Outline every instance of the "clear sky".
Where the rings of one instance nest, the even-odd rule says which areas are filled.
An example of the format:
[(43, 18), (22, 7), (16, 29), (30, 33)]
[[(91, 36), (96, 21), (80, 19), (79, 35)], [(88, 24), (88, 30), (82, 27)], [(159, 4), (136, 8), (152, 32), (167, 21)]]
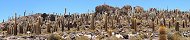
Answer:
[(144, 9), (152, 8), (167, 9), (167, 8), (170, 9), (175, 9), (177, 8), (181, 10), (188, 11), (190, 8), (190, 0), (182, 0), (184, 1), (178, 0), (0, 0), (0, 21), (1, 23), (3, 19), (7, 20), (9, 16), (10, 17), (15, 15), (13, 14), (16, 13), (19, 15), (23, 15), (24, 11), (26, 10), (27, 13), (53, 13), (53, 12), (58, 13), (62, 13), (64, 12), (64, 8), (67, 8), (68, 10), (68, 12), (74, 13), (78, 12), (76, 13), (83, 13), (88, 12), (88, 8), (90, 10), (94, 10), (96, 6), (104, 4), (104, 3), (115, 7), (120, 7), (120, 8), (124, 6), (125, 5), (130, 5), (134, 7), (135, 6), (140, 6), (144, 7)]

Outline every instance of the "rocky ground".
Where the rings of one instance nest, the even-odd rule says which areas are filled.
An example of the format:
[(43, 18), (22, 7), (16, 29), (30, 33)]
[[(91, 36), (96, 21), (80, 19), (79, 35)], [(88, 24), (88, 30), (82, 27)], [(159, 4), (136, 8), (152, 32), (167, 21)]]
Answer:
[(171, 10), (157, 10), (153, 8), (154, 9), (146, 10), (142, 10), (143, 8), (139, 6), (136, 7), (135, 10), (127, 10), (133, 8), (130, 6), (125, 6), (122, 8), (111, 7), (111, 6), (105, 4), (96, 7), (96, 12), (80, 14), (67, 14), (65, 11), (65, 15), (60, 15), (56, 13), (56, 14), (39, 13), (23, 16), (17, 17), (17, 16), (10, 18), (6, 21), (0, 24), (4, 26), (1, 26), (0, 36), (0, 40), (160, 40), (164, 39), (171, 40), (186, 40), (190, 39), (190, 29), (189, 25), (190, 20), (190, 16), (189, 12), (185, 11), (181, 11), (177, 9)]

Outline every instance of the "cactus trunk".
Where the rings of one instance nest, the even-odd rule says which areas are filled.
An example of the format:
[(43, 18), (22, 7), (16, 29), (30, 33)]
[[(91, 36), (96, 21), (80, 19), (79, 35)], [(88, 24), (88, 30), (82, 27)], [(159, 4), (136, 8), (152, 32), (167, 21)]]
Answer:
[(135, 18), (131, 20), (132, 22), (132, 27), (131, 28), (135, 30), (136, 31), (137, 31), (136, 26), (137, 26), (136, 19), (137, 18)]
[(95, 14), (92, 14), (91, 21), (91, 25), (90, 25), (93, 31), (95, 29), (94, 22)]
[(105, 19), (104, 23), (105, 31), (109, 30), (108, 29), (107, 22), (107, 13), (105, 13), (105, 15), (104, 19)]
[(179, 31), (179, 22), (177, 22), (175, 26), (175, 30), (178, 31)]
[(14, 35), (17, 35), (17, 14), (15, 12), (15, 18), (14, 29)]

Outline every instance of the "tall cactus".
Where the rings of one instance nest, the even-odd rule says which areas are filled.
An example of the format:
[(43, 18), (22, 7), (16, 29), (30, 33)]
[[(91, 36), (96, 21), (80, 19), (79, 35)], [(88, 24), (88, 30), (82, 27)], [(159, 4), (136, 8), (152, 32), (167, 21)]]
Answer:
[(3, 18), (3, 22), (4, 24), (4, 20)]
[(154, 24), (154, 20), (152, 20), (152, 32), (154, 32), (155, 28)]
[(172, 23), (176, 22), (175, 21), (175, 18), (173, 16), (172, 18)]
[(120, 18), (120, 15), (116, 9), (116, 17), (117, 23), (120, 23), (119, 16)]
[[(70, 18), (72, 17), (67, 18), (68, 20), (67, 27), (69, 31), (70, 29), (70, 27), (72, 23), (69, 22), (71, 22)], [(70, 13), (69, 14), (70, 16)]]
[(67, 11), (65, 7), (65, 12), (61, 19), (62, 31), (63, 33), (65, 25), (64, 23), (65, 19), (64, 15), (65, 16), (67, 14), (66, 11)]
[(37, 32), (38, 30), (37, 26), (38, 27), (37, 19), (36, 21), (33, 25), (33, 30), (32, 28), (33, 32), (33, 33), (38, 34)]
[(50, 28), (51, 26), (49, 25), (51, 25), (49, 21), (48, 20), (47, 27), (47, 32), (50, 33), (51, 33)]
[(11, 34), (14, 35), (14, 26), (12, 26), (11, 29)]
[(42, 26), (41, 20), (41, 16), (39, 16), (38, 21), (38, 26), (39, 30), (38, 28), (40, 35), (41, 33), (41, 24)]
[(34, 25), (36, 25), (35, 28), (36, 28), (35, 32), (37, 35), (41, 34), (41, 26), (40, 28), (41, 22), (40, 17), (38, 17), (37, 20), (36, 24)]
[(179, 31), (179, 22), (176, 22), (175, 29), (177, 31)]
[(95, 14), (96, 13), (92, 14), (91, 18), (91, 22), (90, 27), (91, 25), (92, 30), (95, 30), (94, 22)]
[(26, 11), (25, 9), (24, 16), (26, 15)]
[(169, 29), (171, 26), (171, 21), (169, 21)]
[(60, 18), (56, 17), (57, 18), (55, 22), (54, 20), (54, 26), (55, 24), (54, 28), (54, 32), (56, 32), (58, 30), (59, 24), (59, 23), (58, 19)]
[(163, 18), (163, 23), (165, 27), (166, 25), (166, 21), (164, 16)]
[(190, 16), (188, 16), (188, 19), (190, 23)]
[(159, 18), (156, 19), (157, 24), (159, 24), (159, 19), (158, 21)]
[(114, 21), (113, 23), (114, 19), (114, 16), (112, 16), (111, 21), (111, 29), (114, 29)]
[(23, 25), (19, 25), (19, 30), (20, 34), (23, 34)]
[(59, 28), (61, 25), (61, 16), (59, 16), (58, 18), (57, 16), (57, 22)]
[(15, 12), (15, 17), (14, 28), (14, 35), (17, 35), (17, 14)]
[(136, 19), (137, 18), (134, 18), (130, 21), (132, 21), (132, 27), (131, 28), (135, 30), (136, 31), (137, 31), (136, 26), (137, 26)]
[(188, 24), (187, 20), (186, 19), (185, 22), (185, 26), (188, 27), (187, 23)]
[(185, 21), (183, 19), (182, 27), (185, 28)]
[(7, 32), (8, 35), (11, 34), (11, 27), (6, 28), (8, 29)]
[(61, 29), (63, 33), (65, 25), (64, 22), (65, 18), (64, 20), (64, 16), (62, 16), (61, 21), (61, 23), (62, 29)]
[(108, 13), (105, 12), (104, 21), (105, 19), (104, 24), (105, 30), (106, 32), (108, 30), (107, 21), (108, 16), (107, 18)]
[(79, 27), (81, 24), (82, 23), (78, 21), (80, 21), (80, 18), (77, 22), (77, 30), (80, 31), (80, 27)]
[(28, 23), (26, 30), (27, 31), (31, 31), (32, 24), (29, 23), (29, 21), (27, 21), (27, 25)]

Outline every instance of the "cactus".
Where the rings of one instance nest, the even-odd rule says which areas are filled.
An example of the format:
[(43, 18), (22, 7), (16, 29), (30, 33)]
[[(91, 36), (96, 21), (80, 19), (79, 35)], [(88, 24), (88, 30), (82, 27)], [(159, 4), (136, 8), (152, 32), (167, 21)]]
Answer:
[(47, 27), (47, 32), (50, 33), (51, 33), (50, 28), (50, 24), (48, 20)]
[(117, 23), (120, 23), (119, 16), (120, 16), (119, 13), (116, 12), (116, 17)]
[(63, 33), (65, 25), (64, 23), (65, 17), (64, 17), (66, 14), (66, 9), (65, 7), (65, 12), (63, 16), (61, 16), (62, 18), (61, 19), (62, 31)]
[(185, 28), (185, 21), (183, 19), (182, 27)]
[(58, 29), (59, 24), (58, 21), (54, 21), (54, 31), (55, 33)]
[(14, 35), (17, 35), (17, 14), (15, 12), (15, 17), (14, 28)]
[(185, 26), (188, 27), (187, 23), (188, 23), (186, 19), (185, 21)]
[[(68, 22), (67, 27), (69, 31), (70, 29), (70, 27), (72, 23), (69, 23), (72, 21), (70, 19), (71, 17), (68, 18)], [(70, 16), (70, 11), (69, 14)]]
[(61, 23), (62, 27), (62, 33), (64, 31), (64, 27), (65, 27), (64, 23)]
[(189, 21), (190, 23), (190, 16), (188, 16)]
[(64, 29), (64, 25), (65, 27), (64, 22), (64, 16), (62, 16), (61, 21), (62, 29), (61, 29), (63, 33)]
[(175, 18), (173, 16), (172, 18), (172, 23), (176, 22), (175, 21)]
[(155, 28), (154, 29), (155, 25), (154, 27), (154, 21), (152, 19), (152, 32), (154, 32)]
[(4, 24), (4, 20), (3, 18), (3, 22)]
[(169, 29), (171, 26), (171, 21), (169, 21)]
[(157, 17), (156, 21), (158, 25), (159, 23), (159, 21)]
[(41, 21), (41, 17), (39, 17), (38, 20), (38, 29), (40, 35), (41, 33), (41, 25), (42, 25)]
[(37, 23), (34, 23), (33, 26), (34, 27), (33, 30), (34, 33), (37, 34), (37, 28), (38, 30), (37, 25)]
[(32, 24), (29, 23), (29, 20), (28, 23), (26, 31), (31, 31)]
[(20, 34), (23, 34), (23, 25), (21, 26), (20, 24), (19, 28), (20, 26), (19, 30)]
[(163, 22), (164, 26), (166, 26), (166, 22), (165, 18), (163, 18)]
[(104, 21), (105, 19), (104, 24), (104, 25), (106, 32), (108, 28), (107, 25), (107, 20), (108, 22), (107, 17), (108, 19), (107, 14), (105, 11)]
[(60, 16), (56, 16), (56, 23), (57, 25), (55, 26), (60, 27), (61, 24), (59, 23), (61, 23), (60, 18)]
[(37, 21), (35, 24), (35, 29), (34, 29), (36, 34), (38, 35), (41, 34), (41, 29), (40, 25), (41, 21), (40, 23), (40, 17), (38, 17), (36, 21)]
[(11, 27), (6, 28), (8, 29), (7, 32), (7, 34), (11, 34)]
[(159, 40), (167, 40), (167, 36), (165, 35), (167, 35), (166, 28), (164, 25), (161, 25), (158, 30), (159, 32)]
[(26, 11), (25, 9), (24, 16), (26, 15)]
[(111, 29), (114, 29), (114, 21), (113, 23), (114, 19), (114, 16), (112, 16), (111, 21)]
[(175, 29), (177, 31), (179, 31), (179, 22), (176, 22)]
[(95, 14), (92, 14), (91, 21), (91, 25), (90, 25), (93, 31), (95, 29), (94, 22)]
[(11, 32), (9, 33), (14, 34), (14, 26), (11, 27)]
[(80, 31), (80, 27), (78, 26), (80, 26), (80, 22), (78, 22), (77, 26), (77, 30)]
[(68, 30), (70, 30), (70, 27), (72, 23), (71, 24), (69, 20), (68, 22), (67, 27)]
[(132, 27), (131, 28), (135, 30), (136, 31), (137, 31), (136, 26), (137, 26), (136, 19), (137, 18), (134, 18), (130, 21), (132, 21)]

